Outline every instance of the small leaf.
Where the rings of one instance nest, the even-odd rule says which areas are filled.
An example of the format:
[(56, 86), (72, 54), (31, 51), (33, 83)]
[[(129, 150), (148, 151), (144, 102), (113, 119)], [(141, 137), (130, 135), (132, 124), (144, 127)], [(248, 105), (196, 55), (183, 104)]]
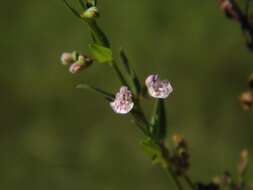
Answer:
[(124, 64), (125, 69), (127, 72), (130, 79), (130, 83), (129, 85), (131, 89), (134, 93), (137, 97), (138, 96), (141, 90), (141, 84), (138, 78), (134, 69), (131, 64), (130, 64), (128, 59), (124, 51), (123, 50), (122, 48), (120, 51), (120, 55), (122, 62), (123, 66)]
[(111, 101), (115, 100), (114, 99), (114, 95), (98, 88), (94, 87), (84, 84), (78, 84), (76, 88), (89, 90), (92, 91), (93, 91), (103, 96), (106, 100)]
[(64, 3), (70, 10), (74, 15), (80, 19), (81, 19), (80, 15), (79, 15), (78, 11), (75, 10), (66, 0), (62, 0)]
[(164, 140), (166, 136), (166, 113), (165, 109), (164, 100), (162, 99), (157, 99), (156, 101), (154, 113), (151, 119), (150, 126), (151, 124), (151, 132), (156, 140), (161, 141), (159, 140)]
[(95, 38), (97, 44), (98, 44), (105, 47), (109, 48), (110, 46), (109, 40), (108, 39), (106, 35), (98, 25), (96, 21), (93, 20), (88, 22), (89, 26), (94, 38)]
[(112, 50), (109, 48), (104, 47), (97, 44), (90, 44), (89, 48), (90, 48), (92, 56), (93, 55), (97, 62), (101, 63), (105, 63), (112, 62), (113, 60), (112, 54)]
[(168, 164), (167, 161), (163, 158), (161, 148), (155, 143), (154, 142), (152, 139), (149, 138), (141, 142), (141, 146), (144, 151), (150, 156), (151, 156), (152, 160), (152, 164), (156, 164), (160, 165), (165, 168), (169, 165)]
[(120, 55), (122, 62), (122, 63), (124, 66), (127, 72), (131, 77), (132, 74), (132, 69), (129, 63), (129, 61), (126, 54), (123, 49), (120, 49)]
[(153, 157), (153, 156), (161, 154), (161, 152), (160, 147), (156, 144), (149, 138), (148, 138), (144, 140), (140, 143), (143, 150), (148, 154)]

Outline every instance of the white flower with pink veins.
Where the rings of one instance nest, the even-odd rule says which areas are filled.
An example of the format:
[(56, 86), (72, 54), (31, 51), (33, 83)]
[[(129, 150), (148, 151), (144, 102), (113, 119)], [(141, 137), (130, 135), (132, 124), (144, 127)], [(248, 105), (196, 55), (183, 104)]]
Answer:
[(145, 82), (146, 85), (149, 93), (151, 97), (164, 99), (166, 98), (173, 92), (173, 88), (168, 80), (160, 80), (159, 76), (157, 75), (152, 75), (148, 76)]
[(120, 114), (126, 114), (130, 112), (133, 109), (134, 105), (133, 101), (132, 100), (132, 94), (130, 90), (128, 90), (128, 87), (124, 86), (123, 86), (119, 89), (121, 90), (117, 93), (115, 98), (114, 101), (110, 103), (111, 106), (115, 113)]

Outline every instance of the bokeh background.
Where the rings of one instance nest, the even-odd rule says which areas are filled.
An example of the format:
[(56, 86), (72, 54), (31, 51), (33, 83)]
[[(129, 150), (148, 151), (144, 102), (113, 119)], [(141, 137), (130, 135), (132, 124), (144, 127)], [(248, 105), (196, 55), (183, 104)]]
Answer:
[[(158, 168), (150, 164), (150, 159), (143, 153), (138, 144), (143, 137), (130, 122), (130, 116), (117, 116), (102, 98), (92, 93), (76, 89), (75, 86), (80, 83), (93, 84), (113, 92), (117, 91), (120, 84), (115, 78), (114, 72), (108, 66), (96, 64), (80, 75), (72, 75), (60, 64), (59, 59), (62, 52), (75, 50), (87, 53), (90, 38), (87, 26), (75, 18), (60, 0), (41, 1), (27, 0), (1, 1), (1, 25), (0, 50), (1, 54), (0, 85), (0, 122), (0, 189), (11, 190), (27, 190), (32, 189), (41, 190), (98, 189), (103, 190), (176, 189), (174, 183)], [(253, 112), (243, 112), (238, 102), (238, 96), (246, 87), (246, 80), (253, 69), (252, 54), (246, 49), (243, 37), (238, 25), (225, 19), (218, 9), (216, 1), (193, 1), (173, 0), (169, 1), (137, 0), (120, 1), (116, 0), (100, 0), (99, 5), (101, 16), (99, 22), (110, 38), (116, 56), (120, 46), (125, 48), (142, 81), (150, 73), (158, 73), (164, 78), (168, 78), (174, 86), (174, 93), (167, 101), (169, 124), (168, 142), (173, 133), (180, 132), (185, 136), (191, 145), (192, 159), (192, 166), (190, 173), (194, 181), (200, 180), (207, 182), (215, 175), (229, 169), (234, 173), (240, 150), (247, 147), (253, 155)], [(153, 102), (146, 102), (146, 113), (150, 113)], [(253, 183), (252, 167), (248, 173)]]

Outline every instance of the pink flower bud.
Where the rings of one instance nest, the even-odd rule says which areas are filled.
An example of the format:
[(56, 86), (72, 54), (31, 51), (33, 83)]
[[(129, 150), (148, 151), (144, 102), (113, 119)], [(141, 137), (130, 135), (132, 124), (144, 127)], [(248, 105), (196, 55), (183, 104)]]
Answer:
[(64, 52), (61, 56), (61, 61), (63, 65), (68, 65), (74, 62), (75, 61), (73, 57), (73, 54), (72, 53)]
[(158, 75), (151, 75), (146, 79), (145, 83), (147, 87), (148, 91), (150, 95), (151, 96), (155, 98), (159, 98), (164, 99), (166, 98), (172, 93), (173, 89), (169, 81), (165, 80), (160, 80)]
[(227, 16), (229, 18), (237, 20), (238, 19), (238, 15), (234, 9), (234, 8), (230, 1), (228, 0), (218, 0), (221, 11), (225, 13)]
[(70, 73), (75, 74), (80, 73), (83, 69), (83, 65), (78, 63), (75, 63), (71, 65), (69, 69), (69, 71)]
[(133, 109), (134, 105), (133, 101), (132, 100), (132, 95), (131, 90), (130, 92), (126, 86), (123, 86), (119, 89), (121, 90), (117, 93), (114, 101), (110, 103), (111, 106), (115, 113), (120, 114), (126, 114), (130, 112)]
[(88, 67), (92, 65), (93, 61), (91, 58), (85, 55), (79, 55), (78, 58), (78, 60), (74, 63), (71, 65), (69, 69), (70, 73), (75, 74), (79, 73), (83, 70), (88, 68)]

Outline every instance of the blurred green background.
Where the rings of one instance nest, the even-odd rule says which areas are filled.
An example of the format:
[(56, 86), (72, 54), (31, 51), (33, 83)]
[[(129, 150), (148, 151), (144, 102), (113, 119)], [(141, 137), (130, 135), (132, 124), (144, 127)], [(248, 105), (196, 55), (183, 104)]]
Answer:
[[(100, 97), (88, 92), (75, 89), (76, 84), (85, 83), (96, 85), (113, 92), (117, 91), (120, 85), (111, 69), (105, 65), (96, 64), (80, 75), (71, 75), (60, 63), (59, 58), (62, 52), (75, 50), (86, 52), (90, 41), (89, 32), (86, 25), (80, 22), (70, 13), (60, 0), (43, 1), (25, 0), (1, 1), (1, 29), (0, 49), (1, 53), (0, 86), (1, 123), (0, 134), (0, 189), (11, 190), (21, 189), (52, 190), (58, 189), (65, 190), (74, 189), (127, 190), (131, 189), (155, 190), (176, 189), (174, 184), (160, 169), (150, 164), (150, 159), (143, 153), (138, 144), (142, 136), (134, 125), (130, 124), (130, 116), (121, 116), (114, 114), (108, 104)], [(229, 168), (234, 172), (241, 148), (248, 148), (253, 155), (253, 121), (252, 112), (243, 112), (238, 102), (238, 96), (246, 87), (246, 79), (253, 69), (252, 54), (245, 47), (245, 43), (238, 25), (225, 19), (219, 11), (216, 1), (193, 1), (173, 0), (169, 1), (137, 0), (120, 1), (116, 0), (101, 0), (98, 7), (102, 16), (98, 21), (110, 37), (115, 55), (121, 46), (127, 50), (130, 59), (142, 80), (150, 73), (158, 73), (164, 78), (168, 78), (174, 86), (174, 93), (167, 101), (169, 124), (168, 142), (172, 133), (179, 132), (185, 136), (191, 145), (192, 159), (192, 167), (190, 173), (194, 181), (199, 180), (207, 182), (215, 175)], [(150, 113), (153, 102), (147, 102), (147, 114)], [(253, 167), (249, 172), (253, 183)]]

